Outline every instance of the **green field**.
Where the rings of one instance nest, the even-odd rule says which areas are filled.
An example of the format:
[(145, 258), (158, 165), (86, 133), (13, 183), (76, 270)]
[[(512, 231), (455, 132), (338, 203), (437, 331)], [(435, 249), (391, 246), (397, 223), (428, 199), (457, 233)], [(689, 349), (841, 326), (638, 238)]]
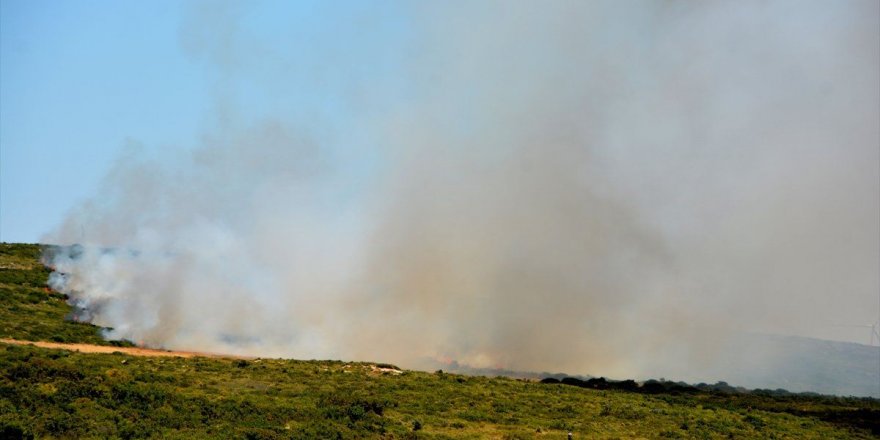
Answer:
[[(473, 377), (437, 372), (405, 371), (401, 374), (376, 369), (373, 363), (298, 360), (134, 357), (122, 354), (82, 354), (77, 352), (0, 344), (0, 438), (548, 438), (565, 438), (569, 431), (577, 438), (868, 438), (879, 433), (880, 404), (877, 400), (795, 395), (777, 396), (754, 393), (674, 392), (652, 394), (617, 390), (598, 390), (498, 377)], [(63, 320), (70, 310), (62, 295), (45, 292), (43, 284), (48, 273), (38, 262), (38, 246), (4, 244), (0, 246), (0, 290), (3, 302), (1, 338), (110, 344), (100, 339), (99, 328)]]

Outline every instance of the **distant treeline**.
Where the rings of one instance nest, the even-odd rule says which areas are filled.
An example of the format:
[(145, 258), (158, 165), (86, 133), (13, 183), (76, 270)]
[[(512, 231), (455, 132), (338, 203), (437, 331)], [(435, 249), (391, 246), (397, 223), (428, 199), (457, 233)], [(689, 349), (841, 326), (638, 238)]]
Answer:
[(619, 390), (651, 394), (685, 394), (708, 393), (745, 394), (756, 394), (766, 396), (820, 396), (820, 394), (811, 392), (794, 393), (784, 389), (750, 389), (731, 385), (722, 381), (712, 384), (701, 383), (697, 384), (652, 379), (639, 383), (633, 380), (622, 380), (618, 381), (605, 379), (604, 377), (584, 379), (577, 377), (546, 377), (539, 382), (546, 384), (562, 384), (599, 390)]

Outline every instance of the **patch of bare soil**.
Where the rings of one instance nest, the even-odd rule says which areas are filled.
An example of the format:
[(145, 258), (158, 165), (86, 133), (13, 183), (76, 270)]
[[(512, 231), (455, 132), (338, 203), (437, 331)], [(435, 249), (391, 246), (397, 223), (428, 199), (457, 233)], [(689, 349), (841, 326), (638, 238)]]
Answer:
[(226, 358), (241, 359), (250, 359), (253, 357), (224, 354), (203, 352), (181, 351), (162, 350), (136, 347), (121, 347), (71, 343), (60, 343), (40, 341), (26, 341), (11, 339), (0, 339), (0, 343), (15, 345), (31, 345), (43, 348), (71, 350), (86, 353), (113, 353), (118, 352), (134, 356), (157, 357), (181, 357), (185, 358), (198, 357)]

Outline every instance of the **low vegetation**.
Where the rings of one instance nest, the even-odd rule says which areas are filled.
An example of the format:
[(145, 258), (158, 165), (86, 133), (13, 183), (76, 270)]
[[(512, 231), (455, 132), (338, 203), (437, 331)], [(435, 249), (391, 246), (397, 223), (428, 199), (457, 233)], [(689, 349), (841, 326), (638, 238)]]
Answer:
[(66, 296), (50, 290), (46, 284), (50, 271), (40, 263), (41, 248), (37, 245), (27, 244), (11, 244), (1, 243), (0, 248), (0, 304), (0, 338), (7, 338), (38, 341), (73, 342), (106, 345), (130, 345), (129, 343), (117, 341), (108, 341), (101, 337), (101, 328), (85, 323), (81, 323), (66, 319), (71, 313), (72, 309), (66, 302)]
[[(393, 365), (335, 361), (304, 361), (273, 359), (245, 359), (136, 357), (123, 354), (86, 354), (64, 350), (0, 344), (0, 438), (247, 438), (252, 439), (323, 438), (566, 438), (568, 431), (578, 438), (870, 438), (880, 416), (880, 403), (870, 399), (732, 392), (728, 390), (673, 389), (667, 381), (643, 390), (644, 384), (611, 385), (584, 381), (539, 381), (397, 370)], [(101, 343), (98, 328), (63, 320), (70, 311), (62, 296), (45, 292), (37, 273), (48, 274), (37, 264), (38, 247), (27, 245), (0, 245), (1, 288), (14, 293), (3, 295), (3, 338), (52, 340), (56, 330), (69, 342)], [(39, 324), (39, 332), (28, 329)]]

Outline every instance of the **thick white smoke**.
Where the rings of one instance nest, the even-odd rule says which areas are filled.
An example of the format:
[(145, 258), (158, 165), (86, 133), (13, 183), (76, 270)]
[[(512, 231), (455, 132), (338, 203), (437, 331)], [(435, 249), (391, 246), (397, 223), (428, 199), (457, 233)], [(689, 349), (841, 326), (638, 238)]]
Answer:
[[(309, 358), (378, 359), (416, 366), (425, 358), (451, 358), (473, 365), (628, 376), (671, 374), (687, 379), (712, 363), (718, 335), (735, 329), (848, 339), (835, 324), (872, 322), (877, 318), (880, 128), (880, 43), (877, 2), (557, 2), (437, 3), (410, 10), (414, 38), (405, 63), (380, 82), (351, 81), (351, 125), (333, 126), (282, 114), (244, 128), (227, 107), (220, 112), (233, 127), (206, 134), (202, 144), (169, 160), (147, 160), (135, 152), (122, 157), (95, 198), (77, 207), (46, 242), (84, 246), (55, 256), (56, 284), (87, 310), (95, 324), (114, 328), (109, 335), (163, 347)], [(230, 14), (196, 12), (184, 32), (184, 48), (226, 76), (267, 76), (236, 67), (252, 39)], [(278, 69), (334, 69), (341, 51), (300, 64), (285, 62), (282, 43)], [(269, 75), (268, 93), (289, 91), (279, 75)]]

